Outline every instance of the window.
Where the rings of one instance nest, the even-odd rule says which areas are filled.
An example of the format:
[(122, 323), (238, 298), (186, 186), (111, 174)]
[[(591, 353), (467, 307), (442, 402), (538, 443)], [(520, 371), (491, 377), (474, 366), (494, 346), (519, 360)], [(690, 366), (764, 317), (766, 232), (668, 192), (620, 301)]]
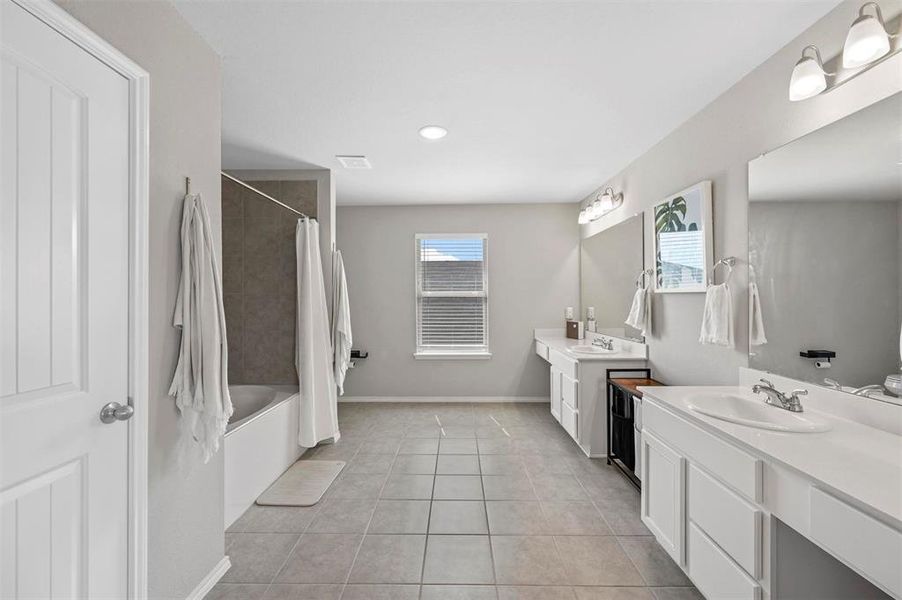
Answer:
[(447, 357), (476, 358), (488, 358), (487, 307), (488, 294), (486, 260), (487, 235), (483, 234), (418, 234), (416, 238), (417, 358), (443, 358)]

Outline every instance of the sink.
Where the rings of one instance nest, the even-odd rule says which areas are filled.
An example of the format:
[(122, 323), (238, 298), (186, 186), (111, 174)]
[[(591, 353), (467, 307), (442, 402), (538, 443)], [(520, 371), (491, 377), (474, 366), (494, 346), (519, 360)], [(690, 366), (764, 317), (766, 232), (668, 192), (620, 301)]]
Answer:
[(795, 413), (766, 404), (763, 400), (758, 401), (731, 394), (704, 394), (695, 397), (688, 401), (688, 406), (692, 411), (721, 420), (755, 428), (781, 432), (808, 433), (824, 432), (831, 429), (830, 425), (817, 417), (804, 413)]
[(569, 352), (580, 354), (610, 354), (615, 352), (615, 350), (610, 350), (596, 346), (592, 345), (578, 345), (568, 348)]

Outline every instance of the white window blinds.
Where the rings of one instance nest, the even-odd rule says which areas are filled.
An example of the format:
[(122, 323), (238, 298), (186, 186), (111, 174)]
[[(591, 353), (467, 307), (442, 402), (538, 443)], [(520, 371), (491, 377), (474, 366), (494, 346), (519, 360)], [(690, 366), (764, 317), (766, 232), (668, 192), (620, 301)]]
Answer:
[(488, 349), (487, 320), (487, 303), (486, 234), (449, 234), (433, 235), (421, 234), (416, 236), (417, 339), (417, 354), (440, 353), (486, 353)]

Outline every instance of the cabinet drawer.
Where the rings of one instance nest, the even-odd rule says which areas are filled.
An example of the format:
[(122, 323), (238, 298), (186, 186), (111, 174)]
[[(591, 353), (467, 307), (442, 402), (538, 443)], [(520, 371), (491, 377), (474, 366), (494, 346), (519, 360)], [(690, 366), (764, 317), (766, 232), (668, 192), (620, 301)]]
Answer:
[(539, 341), (535, 341), (535, 350), (536, 354), (542, 358), (547, 361), (549, 358), (549, 350), (548, 346)]
[(810, 532), (812, 540), (882, 587), (895, 597), (902, 597), (902, 533), (882, 523), (818, 488), (811, 488), (810, 495)]
[(706, 598), (715, 599), (746, 600), (759, 600), (761, 592), (760, 586), (732, 561), (730, 557), (702, 532), (695, 524), (690, 522), (688, 540), (688, 560), (689, 574), (697, 588)]
[(747, 497), (758, 503), (762, 502), (762, 474), (761, 461), (740, 449), (724, 441), (666, 410), (646, 395), (643, 399), (642, 408), (642, 416), (643, 430), (649, 430), (684, 453), (689, 458), (713, 474), (721, 481), (737, 490)]
[(566, 375), (562, 375), (561, 392), (563, 402), (570, 405), (574, 410), (579, 410), (578, 395), (578, 382), (572, 379)]
[(549, 348), (549, 360), (553, 366), (569, 377), (574, 380), (578, 380), (578, 361), (574, 360), (555, 350)]
[(761, 529), (762, 515), (760, 511), (694, 465), (690, 465), (688, 510), (690, 519), (724, 550), (744, 569), (755, 578), (761, 578)]
[(570, 435), (573, 439), (578, 441), (578, 412), (566, 403), (562, 403), (561, 408), (561, 418), (560, 422), (563, 427)]

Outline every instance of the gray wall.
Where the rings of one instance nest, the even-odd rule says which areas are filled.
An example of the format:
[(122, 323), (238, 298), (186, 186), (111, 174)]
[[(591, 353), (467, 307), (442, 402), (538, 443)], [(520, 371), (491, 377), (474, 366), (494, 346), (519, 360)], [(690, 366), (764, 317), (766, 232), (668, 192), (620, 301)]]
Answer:
[[(883, 381), (888, 374), (898, 372), (899, 352), (899, 211), (900, 203), (854, 200), (845, 202), (751, 202), (749, 214), (749, 246), (759, 289), (768, 344), (752, 347), (749, 366), (797, 379), (821, 383), (826, 376), (855, 387)], [(838, 353), (830, 370), (815, 369), (813, 361), (798, 357), (803, 349), (828, 349)]]
[[(748, 161), (766, 152), (902, 90), (902, 55), (895, 56), (831, 92), (803, 102), (791, 103), (788, 99), (788, 77), (805, 44), (817, 44), (828, 62), (840, 52), (850, 23), (856, 18), (860, 1), (844, 2), (614, 177), (602, 184), (589, 198), (608, 185), (624, 194), (624, 206), (581, 230), (586, 237), (650, 207), (668, 195), (704, 179), (713, 180), (715, 257), (735, 256), (741, 261), (732, 278), (736, 321), (736, 340), (734, 349), (700, 345), (697, 341), (703, 306), (703, 294), (656, 294), (654, 300), (654, 333), (648, 340), (650, 360), (655, 377), (672, 384), (734, 384), (738, 379), (738, 367), (747, 365), (747, 259)], [(899, 2), (884, 5), (890, 19), (899, 9)]]
[[(229, 179), (222, 177), (223, 251), (223, 285), (229, 343), (229, 382), (233, 383), (297, 385), (298, 381), (294, 360), (297, 291), (295, 234), (297, 219), (294, 214)], [(254, 181), (254, 187), (311, 217), (317, 214), (317, 181)]]
[(623, 323), (628, 315), (636, 289), (636, 278), (643, 268), (643, 219), (641, 214), (626, 221), (581, 241), (580, 290), (582, 313), (581, 318), (585, 320), (587, 307), (595, 306), (598, 329), (627, 329), (630, 335), (640, 335), (635, 329), (629, 328)]
[[(371, 355), (348, 374), (345, 390), (346, 396), (546, 396), (549, 392), (548, 371), (533, 350), (533, 328), (563, 327), (564, 307), (579, 305), (579, 233), (572, 205), (525, 205), (337, 207), (337, 240), (346, 266), (355, 348), (367, 349)], [(416, 233), (488, 233), (487, 254), (489, 286), (489, 328), (491, 360), (415, 360), (415, 242)]]
[(149, 591), (151, 598), (184, 599), (224, 556), (223, 513), (223, 464), (221, 451), (207, 464), (188, 461), (180, 470), (177, 463), (178, 414), (173, 400), (167, 393), (177, 357), (179, 334), (172, 326), (172, 315), (178, 283), (179, 263), (179, 233), (185, 175), (192, 178), (193, 189), (204, 194), (216, 233), (220, 227), (220, 196), (221, 60), (168, 2), (73, 0), (59, 3), (62, 7), (150, 73), (150, 200), (149, 204), (150, 284), (149, 351), (150, 393), (149, 468)]

